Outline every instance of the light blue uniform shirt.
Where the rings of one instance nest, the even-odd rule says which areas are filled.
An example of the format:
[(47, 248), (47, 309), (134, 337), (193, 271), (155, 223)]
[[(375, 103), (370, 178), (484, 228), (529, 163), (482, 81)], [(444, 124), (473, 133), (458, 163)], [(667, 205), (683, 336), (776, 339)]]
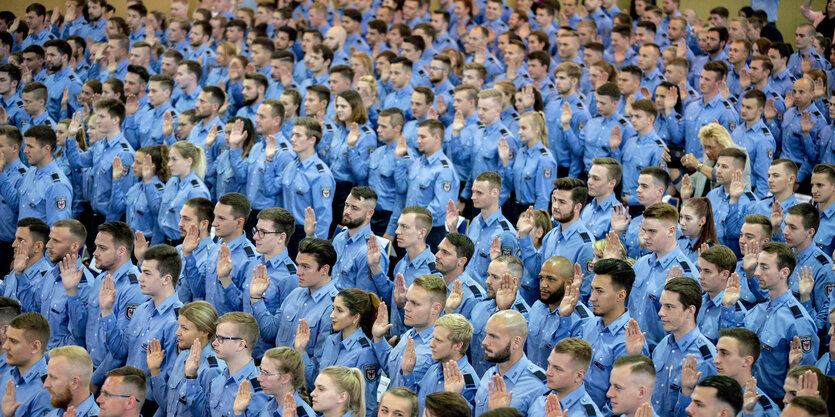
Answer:
[[(542, 396), (547, 390), (545, 383), (546, 379), (545, 373), (542, 369), (531, 362), (524, 355), (502, 376), (508, 392), (513, 391), (514, 393), (510, 406), (519, 410), (523, 416), (529, 415), (528, 411), (538, 397)], [(489, 392), (489, 384), (492, 384), (492, 376), (498, 374), (498, 365), (494, 365), (488, 369), (481, 378), (475, 399), (475, 415), (479, 415), (489, 410), (488, 406)]]

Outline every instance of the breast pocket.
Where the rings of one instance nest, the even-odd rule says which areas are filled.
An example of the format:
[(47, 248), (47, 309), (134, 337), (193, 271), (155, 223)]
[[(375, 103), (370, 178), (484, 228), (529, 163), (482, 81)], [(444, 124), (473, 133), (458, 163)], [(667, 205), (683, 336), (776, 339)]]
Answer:
[(780, 355), (788, 352), (788, 348), (783, 336), (774, 329), (764, 325), (760, 339), (762, 350), (774, 354)]

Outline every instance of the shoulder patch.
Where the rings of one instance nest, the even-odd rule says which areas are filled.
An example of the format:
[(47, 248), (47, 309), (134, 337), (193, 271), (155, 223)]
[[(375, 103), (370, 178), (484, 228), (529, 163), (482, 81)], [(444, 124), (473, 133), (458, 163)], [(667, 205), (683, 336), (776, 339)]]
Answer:
[(576, 107), (581, 110), (584, 109), (583, 103), (580, 101), (576, 103)]
[(218, 362), (216, 357), (211, 355), (209, 357), (208, 355), (206, 359), (209, 366), (210, 367), (214, 368), (218, 367)]
[(464, 374), (464, 378), (465, 386), (468, 388), (472, 388), (476, 387), (475, 381), (472, 375), (468, 373)]
[(243, 249), (247, 256), (251, 258), (255, 256), (253, 249), (249, 246), (244, 246)]
[(575, 311), (580, 317), (584, 319), (589, 317), (590, 315), (588, 309), (584, 306), (578, 305), (575, 309)]
[(27, 171), (26, 170), (26, 169), (22, 167), (21, 166), (18, 170), (21, 175), (25, 175)]
[(440, 159), (440, 161), (442, 165), (444, 168), (448, 168), (450, 167), (449, 162), (445, 159)]
[(539, 379), (544, 383), (547, 381), (547, 378), (545, 374), (542, 370), (538, 369), (534, 371), (533, 372), (534, 376), (535, 376)]
[(598, 416), (592, 404), (583, 404), (584, 409), (588, 417)]
[(164, 189), (164, 185), (161, 183), (156, 183), (155, 186), (158, 191), (163, 191)]
[(367, 338), (363, 337), (360, 337), (358, 340), (359, 344), (364, 348), (367, 348), (371, 346), (370, 343)]
[(756, 197), (754, 193), (752, 191), (748, 190), (747, 192), (746, 190), (744, 194), (751, 200), (754, 201), (756, 201)]
[(51, 175), (53, 182), (60, 182), (60, 178), (59, 174), (55, 173), (54, 173)]
[(122, 142), (121, 144), (122, 150), (126, 151), (130, 151), (130, 146), (126, 143)]
[(709, 347), (707, 345), (703, 345), (699, 347), (699, 350), (702, 355), (704, 360), (708, 360), (713, 358), (713, 354), (710, 351)]
[(510, 133), (509, 131), (503, 128), (499, 130), (502, 135), (509, 135)]
[(547, 156), (548, 155), (548, 151), (543, 147), (538, 149), (540, 150), (540, 152), (543, 156)]
[(139, 283), (136, 275), (132, 273), (128, 275), (128, 278), (131, 284), (137, 284)]
[(627, 124), (627, 122), (625, 118), (621, 118), (618, 120), (621, 125), (626, 126)]
[(179, 318), (180, 307), (175, 307), (177, 308), (173, 308), (175, 309), (173, 310), (176, 318)]
[(820, 253), (817, 256), (816, 254), (816, 259), (823, 265), (825, 265), (829, 263), (829, 261), (824, 254)]
[(436, 263), (434, 262), (428, 262), (427, 265), (430, 271), (434, 273), (435, 272), (437, 272), (436, 265)]
[(298, 406), (296, 409), (296, 413), (297, 417), (307, 417), (308, 415), (306, 411), (303, 406)]
[(510, 230), (510, 226), (508, 222), (508, 221), (503, 219), (499, 222), (503, 230), (506, 231)]
[(526, 307), (522, 302), (519, 302), (515, 304), (514, 307), (518, 312), (523, 313), (523, 314), (527, 312), (527, 308)]
[(585, 244), (586, 243), (591, 243), (592, 241), (591, 237), (588, 233), (584, 231), (580, 231), (579, 233)]
[(759, 397), (758, 401), (759, 405), (764, 409), (762, 410), (768, 410), (772, 408), (773, 407), (771, 402), (767, 396), (764, 395)]
[(194, 179), (191, 182), (193, 188), (199, 188), (200, 185), (198, 180)]
[(819, 118), (822, 117), (821, 113), (818, 111), (816, 110), (812, 112), (814, 116)]
[(285, 265), (286, 269), (292, 274), (296, 274), (297, 270), (296, 266), (291, 262), (287, 262)]
[(795, 305), (790, 306), (790, 310), (793, 314), (794, 318), (799, 319), (803, 317), (802, 311), (799, 306), (795, 304)]
[(692, 270), (688, 264), (684, 260), (680, 260), (679, 263), (684, 273), (691, 273), (692, 271)]
[(372, 129), (369, 126), (365, 125), (360, 128), (366, 133), (373, 133)]
[(767, 127), (763, 127), (762, 129), (762, 133), (766, 135), (771, 135), (771, 134), (768, 128)]
[(262, 391), (262, 389), (260, 385), (260, 383), (257, 378), (252, 378), (249, 380), (252, 386), (254, 392), (258, 392)]
[(319, 173), (325, 172), (324, 164), (318, 163), (317, 162), (316, 167)]
[(43, 383), (45, 382), (47, 378), (47, 374), (45, 374), (41, 375), (42, 384)]
[(732, 106), (731, 103), (726, 100), (723, 100), (723, 102), (724, 106), (728, 109), (731, 109)]
[(468, 285), (467, 286), (473, 294), (475, 299), (479, 299), (479, 300), (483, 298), (482, 294), (480, 290), (476, 285), (472, 284)]

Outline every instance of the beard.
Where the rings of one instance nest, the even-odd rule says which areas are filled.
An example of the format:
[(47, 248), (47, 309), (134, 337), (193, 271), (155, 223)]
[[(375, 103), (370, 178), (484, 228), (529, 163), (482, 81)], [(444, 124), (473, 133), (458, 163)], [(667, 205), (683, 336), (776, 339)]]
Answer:
[(255, 97), (249, 98), (244, 97), (244, 99), (243, 104), (248, 107), (248, 106), (252, 106), (257, 101), (258, 97), (256, 95)]
[(363, 224), (364, 220), (363, 218), (351, 219), (344, 217), (343, 218), (342, 225), (349, 229), (357, 228)]
[(492, 363), (500, 363), (505, 362), (510, 359), (510, 343), (508, 343), (505, 348), (493, 354), (487, 353), (485, 350), (485, 361)]
[(565, 292), (564, 286), (561, 286), (556, 292), (552, 292), (547, 298), (543, 298), (540, 294), (540, 301), (547, 305), (557, 304), (561, 302), (564, 296)]
[(55, 408), (60, 408), (65, 409), (71, 404), (72, 400), (72, 394), (68, 386), (65, 386), (62, 392), (56, 392), (50, 389), (49, 391), (50, 395), (50, 404)]

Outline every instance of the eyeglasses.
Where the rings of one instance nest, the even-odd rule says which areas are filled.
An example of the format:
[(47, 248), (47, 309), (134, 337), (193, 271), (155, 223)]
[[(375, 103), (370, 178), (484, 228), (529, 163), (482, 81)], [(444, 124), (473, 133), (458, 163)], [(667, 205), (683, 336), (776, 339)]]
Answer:
[(243, 338), (239, 337), (226, 337), (218, 335), (215, 335), (215, 337), (219, 344), (223, 344), (225, 341), (230, 340), (244, 340)]
[(282, 233), (284, 232), (272, 231), (267, 231), (256, 228), (258, 227), (253, 227), (251, 231), (253, 235), (257, 235), (261, 237), (265, 236), (263, 235), (276, 234)]
[(267, 371), (266, 371), (262, 368), (259, 367), (259, 371), (261, 375), (268, 378), (274, 376), (278, 376), (282, 373), (279, 372), (275, 373), (271, 373)]
[(140, 401), (132, 395), (123, 395), (110, 393), (104, 390), (101, 390), (101, 394), (107, 397), (126, 398), (132, 398), (138, 402)]

